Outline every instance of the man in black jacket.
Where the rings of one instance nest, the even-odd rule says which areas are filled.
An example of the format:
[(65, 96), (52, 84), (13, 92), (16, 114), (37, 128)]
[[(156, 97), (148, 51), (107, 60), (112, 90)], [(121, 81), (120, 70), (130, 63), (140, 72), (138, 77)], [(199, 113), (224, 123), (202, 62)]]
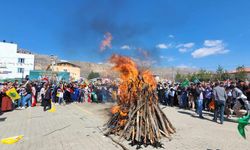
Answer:
[[(45, 84), (45, 88), (44, 103), (44, 111), (51, 109), (51, 87), (48, 83), (46, 86)], [(49, 108), (50, 109), (46, 109), (47, 105)]]

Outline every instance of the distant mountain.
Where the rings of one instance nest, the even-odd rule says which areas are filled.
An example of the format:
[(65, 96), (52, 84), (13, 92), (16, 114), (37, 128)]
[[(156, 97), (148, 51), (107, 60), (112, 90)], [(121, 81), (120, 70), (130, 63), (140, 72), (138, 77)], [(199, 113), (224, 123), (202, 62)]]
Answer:
[[(51, 58), (49, 55), (35, 54), (33, 55), (35, 55), (34, 60), (35, 58), (34, 62), (35, 66), (34, 65), (35, 70), (46, 70), (48, 66), (52, 63)], [(60, 60), (56, 57), (55, 56), (56, 62), (60, 62)]]
[[(86, 62), (76, 61), (67, 61), (69, 62), (77, 65), (81, 67), (81, 76), (86, 78), (91, 71), (101, 73), (99, 74), (103, 77), (117, 77), (117, 73), (111, 70), (112, 65), (108, 63), (99, 64), (95, 63)], [(173, 79), (175, 76), (178, 71), (181, 74), (185, 74), (192, 73), (197, 71), (197, 69), (189, 68), (150, 68), (151, 71), (156, 75), (164, 78)], [(49, 64), (50, 65), (51, 63), (51, 57), (47, 55), (35, 54), (35, 70), (46, 70)], [(54, 57), (56, 62), (60, 62), (63, 60), (61, 60), (56, 57)]]
[(111, 73), (111, 67), (112, 67), (111, 65), (106, 63), (102, 64), (93, 63), (87, 62), (74, 61), (70, 61), (71, 63), (79, 65), (81, 68), (81, 76), (83, 77), (87, 77), (88, 75), (91, 71), (96, 72), (98, 72), (101, 76), (106, 77), (113, 77), (116, 75)]

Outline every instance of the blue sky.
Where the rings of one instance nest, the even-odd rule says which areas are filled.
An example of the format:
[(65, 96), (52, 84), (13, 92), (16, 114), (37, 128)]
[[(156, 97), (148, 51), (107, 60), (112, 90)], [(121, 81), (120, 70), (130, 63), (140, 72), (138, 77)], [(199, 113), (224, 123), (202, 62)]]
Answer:
[[(156, 66), (164, 66), (169, 67), (173, 66), (202, 68), (211, 70), (215, 70), (219, 64), (229, 70), (234, 68), (239, 65), (250, 66), (248, 59), (250, 55), (249, 45), (250, 41), (250, 1), (246, 0), (137, 0), (35, 0), (10, 0), (6, 1), (2, 1), (0, 7), (1, 16), (0, 29), (0, 40), (12, 41), (15, 42), (22, 48), (28, 49), (36, 53), (58, 55), (61, 59), (86, 61), (93, 62), (106, 62), (112, 53), (124, 54), (135, 58), (151, 62)], [(112, 44), (112, 48), (107, 48), (104, 52), (100, 52), (100, 44), (103, 39), (106, 32), (110, 32), (113, 37)], [(149, 54), (147, 57), (143, 57), (142, 52), (137, 49), (141, 49)]]

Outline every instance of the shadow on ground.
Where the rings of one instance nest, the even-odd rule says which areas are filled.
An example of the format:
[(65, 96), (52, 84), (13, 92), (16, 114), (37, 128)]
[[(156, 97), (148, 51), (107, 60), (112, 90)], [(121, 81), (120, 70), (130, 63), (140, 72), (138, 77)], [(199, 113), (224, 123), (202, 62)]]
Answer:
[(2, 122), (6, 120), (8, 118), (6, 117), (2, 117), (4, 118), (0, 118), (0, 122)]
[[(189, 115), (194, 118), (199, 118), (199, 119), (202, 119), (197, 115), (196, 116), (195, 112), (191, 112), (179, 110), (177, 112), (182, 114)], [(213, 122), (215, 122), (211, 119), (209, 119), (205, 117), (208, 116), (214, 117), (213, 116), (213, 114), (209, 112), (203, 112), (203, 114), (206, 115), (206, 116), (204, 116), (204, 119), (203, 117), (202, 120), (207, 120)], [(237, 123), (237, 119), (224, 118), (224, 121), (230, 122)]]

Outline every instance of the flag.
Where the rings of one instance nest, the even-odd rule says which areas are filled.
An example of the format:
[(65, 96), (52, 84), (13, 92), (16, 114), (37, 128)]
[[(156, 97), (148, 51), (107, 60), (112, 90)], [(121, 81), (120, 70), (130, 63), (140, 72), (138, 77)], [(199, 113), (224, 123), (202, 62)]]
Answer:
[(249, 124), (248, 123), (250, 119), (250, 115), (246, 116), (245, 116), (239, 119), (238, 120), (238, 131), (242, 137), (246, 139), (245, 130), (245, 126)]
[(23, 135), (18, 135), (18, 136), (6, 138), (5, 138), (0, 141), (4, 144), (13, 144), (17, 142), (23, 138)]
[(200, 82), (198, 78), (196, 76), (193, 81), (195, 84), (199, 83)]
[(10, 97), (12, 100), (16, 100), (20, 99), (20, 96), (17, 92), (15, 88), (12, 88), (6, 91), (6, 95)]
[(190, 80), (186, 79), (181, 83), (181, 87), (184, 87), (182, 88), (187, 87), (189, 86), (189, 81)]

